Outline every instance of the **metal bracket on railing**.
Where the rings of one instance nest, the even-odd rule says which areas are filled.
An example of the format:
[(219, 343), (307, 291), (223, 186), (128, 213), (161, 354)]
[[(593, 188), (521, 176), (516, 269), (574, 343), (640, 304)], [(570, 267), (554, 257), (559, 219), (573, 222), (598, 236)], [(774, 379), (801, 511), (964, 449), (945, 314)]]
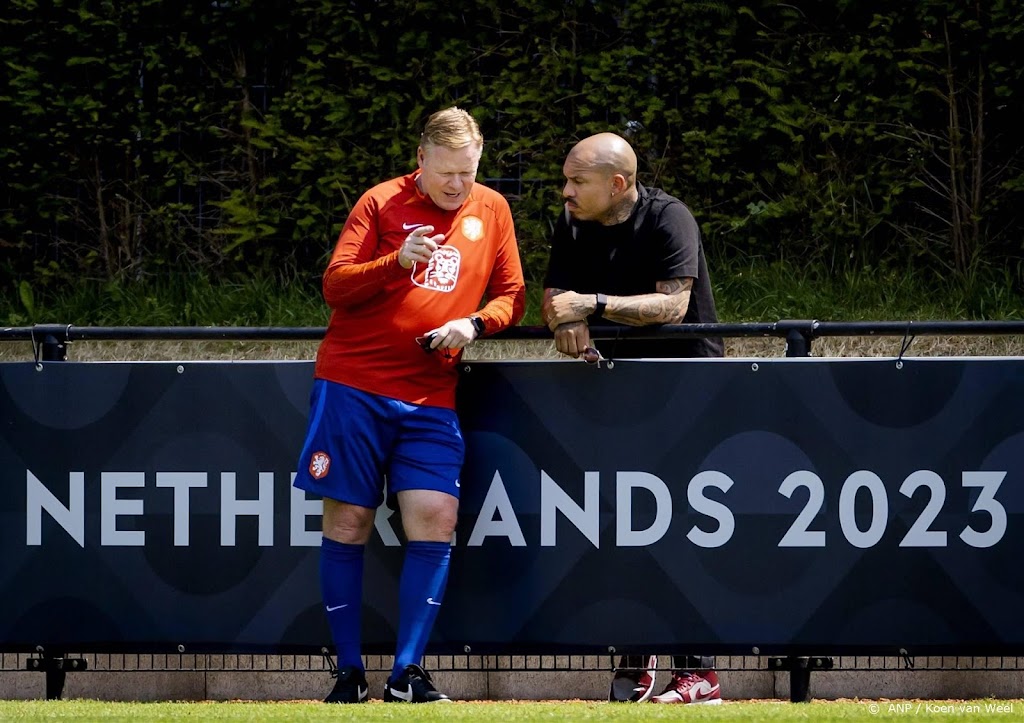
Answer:
[(34, 359), (37, 366), (43, 361), (67, 361), (67, 345), (69, 341), (72, 324), (37, 324), (32, 327), (31, 335)]
[(909, 349), (916, 337), (910, 333), (914, 321), (908, 321), (899, 353), (896, 363), (896, 369), (902, 369), (903, 365), (902, 358), (903, 360), (904, 355)]
[(910, 670), (914, 669), (915, 665), (915, 661), (914, 657), (910, 655), (906, 649), (900, 647), (899, 654), (904, 665), (904, 670)]
[(811, 355), (811, 344), (816, 335), (817, 328), (819, 323), (817, 320), (781, 320), (773, 324), (776, 330), (785, 333), (787, 357), (807, 357)]
[(87, 669), (87, 661), (82, 658), (66, 658), (63, 653), (47, 651), (37, 647), (40, 657), (30, 657), (26, 662), (26, 671), (45, 672), (46, 680), (46, 700), (56, 700), (61, 698), (63, 692), (67, 671), (83, 671)]

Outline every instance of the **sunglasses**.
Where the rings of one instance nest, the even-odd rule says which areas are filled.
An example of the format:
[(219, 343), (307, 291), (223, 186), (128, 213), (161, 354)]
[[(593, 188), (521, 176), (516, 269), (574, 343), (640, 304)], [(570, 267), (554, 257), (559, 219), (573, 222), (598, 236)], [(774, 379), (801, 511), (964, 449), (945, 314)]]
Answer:
[[(425, 353), (430, 354), (438, 350), (431, 345), (437, 335), (437, 331), (433, 333), (415, 338), (416, 343), (423, 349)], [(448, 359), (452, 358), (450, 351), (448, 348), (442, 350), (445, 358)]]

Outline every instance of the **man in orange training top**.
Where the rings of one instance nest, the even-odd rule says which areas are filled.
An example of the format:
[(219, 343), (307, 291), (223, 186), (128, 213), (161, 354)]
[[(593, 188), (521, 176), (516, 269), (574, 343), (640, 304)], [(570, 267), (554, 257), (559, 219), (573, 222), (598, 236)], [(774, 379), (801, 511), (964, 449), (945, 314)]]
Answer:
[(446, 586), (451, 537), (456, 523), (464, 445), (454, 405), (460, 350), (484, 334), (494, 333), (518, 322), (525, 310), (525, 286), (509, 204), (499, 193), (475, 183), (484, 140), (474, 118), (456, 106), (433, 114), (427, 121), (417, 151), (418, 171), (377, 185), (362, 196), (347, 219), (323, 279), (323, 294), (333, 314), (317, 356), (308, 431), (299, 460), (295, 486), (323, 497), (323, 535), (320, 566), (323, 601), (337, 651), (337, 683), (325, 702), (354, 703), (366, 701), (368, 692), (361, 652), (362, 563), (386, 476), (389, 496), (396, 496), (408, 545), (399, 584), (400, 618), (394, 668), (383, 693), (386, 701), (427, 702), (448, 701), (420, 665)]

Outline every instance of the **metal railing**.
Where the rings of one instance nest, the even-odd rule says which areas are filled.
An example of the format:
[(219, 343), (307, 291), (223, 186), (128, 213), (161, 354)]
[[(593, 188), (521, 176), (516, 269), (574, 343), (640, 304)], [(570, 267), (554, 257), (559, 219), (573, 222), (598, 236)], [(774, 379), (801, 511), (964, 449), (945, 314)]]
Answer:
[[(644, 340), (694, 337), (753, 338), (777, 338), (785, 342), (785, 355), (791, 357), (810, 356), (813, 340), (828, 337), (902, 337), (901, 358), (917, 336), (989, 336), (1024, 335), (1024, 321), (960, 321), (938, 320), (914, 321), (869, 321), (853, 322), (806, 320), (780, 320), (772, 322), (712, 323), (631, 327), (591, 326), (591, 337), (599, 340), (640, 339)], [(67, 359), (67, 344), (77, 341), (314, 341), (322, 339), (326, 327), (162, 327), (148, 326), (122, 327), (78, 326), (71, 324), (38, 324), (33, 326), (0, 328), (0, 341), (28, 341), (32, 343), (36, 361), (61, 361)], [(491, 340), (539, 340), (551, 338), (551, 332), (544, 326), (522, 326), (505, 330), (487, 338)]]

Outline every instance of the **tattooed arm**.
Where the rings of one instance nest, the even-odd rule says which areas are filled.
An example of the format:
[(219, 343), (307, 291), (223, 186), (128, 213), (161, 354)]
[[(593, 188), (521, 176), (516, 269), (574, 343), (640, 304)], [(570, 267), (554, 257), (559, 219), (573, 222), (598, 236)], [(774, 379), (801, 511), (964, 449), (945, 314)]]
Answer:
[[(675, 324), (682, 323), (689, 305), (693, 279), (686, 277), (656, 282), (654, 293), (629, 296), (609, 296), (602, 318), (618, 323), (635, 326), (655, 324)], [(596, 294), (581, 294), (574, 292), (550, 288), (545, 290), (542, 317), (552, 331), (562, 324), (582, 321), (596, 310)]]
[(545, 288), (542, 308), (542, 318), (549, 328), (553, 331), (559, 324), (583, 320), (595, 310), (596, 298), (594, 294), (580, 294), (562, 289), (552, 288)]
[(609, 296), (603, 318), (626, 325), (639, 326), (654, 324), (677, 324), (682, 323), (689, 305), (693, 279), (687, 277), (656, 282), (656, 293), (631, 296)]
[(554, 334), (556, 350), (577, 359), (591, 343), (588, 324), (584, 319), (587, 314), (591, 312), (584, 311), (578, 320), (559, 323), (555, 321), (557, 314), (554, 307), (553, 299), (557, 296), (567, 294), (572, 294), (582, 300), (576, 303), (584, 303), (589, 296), (592, 300), (593, 295), (584, 295), (574, 294), (561, 289), (545, 288), (542, 310), (542, 317)]

